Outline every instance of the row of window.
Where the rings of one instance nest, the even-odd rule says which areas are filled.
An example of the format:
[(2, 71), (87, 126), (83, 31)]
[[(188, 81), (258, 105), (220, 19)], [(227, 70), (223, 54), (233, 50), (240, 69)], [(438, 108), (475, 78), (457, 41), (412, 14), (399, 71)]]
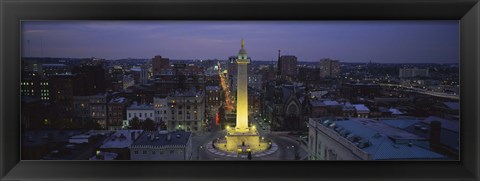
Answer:
[[(145, 113), (143, 114), (145, 118), (149, 117), (147, 115), (149, 114)], [(141, 118), (142, 118), (142, 113), (140, 113), (138, 114), (139, 116), (138, 117)], [(127, 117), (132, 117), (132, 113), (127, 113), (130, 115)], [(135, 112), (133, 117), (137, 117), (137, 116), (137, 112), (136, 114)], [(149, 113), (151, 118), (152, 116), (153, 118), (153, 113)]]

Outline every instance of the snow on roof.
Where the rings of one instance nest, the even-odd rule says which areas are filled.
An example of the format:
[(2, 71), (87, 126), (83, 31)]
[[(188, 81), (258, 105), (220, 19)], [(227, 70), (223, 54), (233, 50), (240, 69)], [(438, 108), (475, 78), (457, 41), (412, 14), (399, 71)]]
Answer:
[(353, 105), (357, 111), (365, 111), (369, 112), (370, 111), (368, 107), (367, 107), (363, 104), (355, 104)]
[(394, 115), (401, 115), (404, 113), (395, 108), (390, 108), (389, 111), (390, 112)]
[(165, 146), (176, 146), (185, 147), (190, 139), (191, 139), (191, 132), (181, 131), (175, 131), (171, 132), (146, 132), (141, 135), (141, 137), (136, 140), (131, 146), (132, 147), (158, 146), (160, 147)]
[(109, 102), (112, 103), (123, 103), (127, 100), (123, 97), (119, 97), (114, 99), (113, 99)]
[(341, 105), (336, 101), (326, 100), (322, 102), (324, 103), (324, 104), (328, 106), (336, 106)]
[(143, 104), (139, 104), (133, 103), (132, 105), (127, 108), (127, 110), (153, 110), (154, 106), (153, 108), (153, 105)]
[[(335, 127), (327, 126), (334, 130), (336, 129), (341, 131), (348, 130), (350, 136), (358, 136), (363, 140), (368, 140), (369, 145), (360, 149), (370, 154), (373, 160), (411, 159), (444, 159), (447, 157), (440, 154), (424, 148), (419, 145), (428, 140), (400, 129), (394, 128), (380, 122), (369, 119), (354, 118), (349, 120), (335, 121)], [(396, 143), (395, 139), (406, 140), (410, 140), (416, 144), (400, 143)]]
[(444, 102), (443, 104), (449, 108), (450, 109), (455, 110), (459, 110), (459, 103), (457, 102)]
[(448, 130), (456, 132), (459, 132), (459, 122), (457, 121), (444, 119), (439, 117), (433, 116), (429, 116), (431, 117), (427, 117), (423, 122), (429, 124), (432, 122), (430, 121), (440, 121), (441, 123), (441, 127)]
[[(109, 138), (105, 140), (103, 144), (100, 148), (128, 148), (143, 132), (143, 130), (118, 130), (109, 137)], [(134, 139), (132, 139), (132, 134), (134, 131)]]

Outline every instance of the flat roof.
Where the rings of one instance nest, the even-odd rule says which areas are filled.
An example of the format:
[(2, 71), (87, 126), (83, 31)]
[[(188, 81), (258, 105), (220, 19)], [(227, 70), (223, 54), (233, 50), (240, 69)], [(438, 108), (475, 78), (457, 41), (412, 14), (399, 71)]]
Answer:
[[(445, 156), (427, 149), (425, 145), (428, 144), (428, 140), (424, 138), (400, 129), (391, 127), (375, 120), (359, 118), (354, 118), (347, 120), (330, 121), (325, 124), (321, 119), (317, 119), (319, 123), (335, 132), (355, 144), (358, 145), (363, 142), (369, 144), (362, 146), (357, 146), (360, 149), (370, 154), (373, 160), (412, 159), (443, 159), (448, 158)], [(403, 139), (408, 140), (413, 144), (403, 143), (396, 143), (395, 139)]]
[[(182, 131), (166, 132), (162, 132), (155, 131), (151, 132), (145, 132), (135, 141), (134, 142), (131, 147), (135, 147), (152, 146), (157, 147), (170, 146), (174, 146), (185, 147), (188, 142), (190, 138), (191, 134), (191, 132)], [(153, 134), (153, 140), (152, 138), (151, 140), (152, 136)]]
[(353, 105), (357, 111), (370, 111), (368, 107), (367, 107), (363, 104), (355, 104)]
[(453, 131), (458, 133), (459, 131), (459, 121), (454, 120), (450, 120), (442, 118), (435, 116), (430, 116), (423, 120), (423, 122), (429, 124), (433, 121), (440, 121), (441, 123), (441, 127), (448, 130)]
[(126, 109), (129, 110), (153, 110), (154, 106), (153, 105), (143, 104), (135, 104), (135, 103), (131, 105)]

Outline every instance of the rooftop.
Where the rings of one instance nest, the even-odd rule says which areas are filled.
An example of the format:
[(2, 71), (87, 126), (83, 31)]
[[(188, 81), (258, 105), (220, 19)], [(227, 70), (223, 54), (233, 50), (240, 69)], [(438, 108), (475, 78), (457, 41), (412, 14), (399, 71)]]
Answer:
[(152, 110), (154, 109), (153, 105), (143, 104), (139, 104), (135, 102), (126, 109), (128, 110)]
[(102, 152), (98, 153), (98, 155), (94, 155), (94, 156), (89, 159), (91, 160), (114, 160), (116, 159), (118, 155), (117, 153), (107, 152)]
[(440, 121), (441, 123), (441, 127), (448, 130), (453, 131), (458, 133), (459, 131), (459, 122), (454, 120), (450, 120), (434, 116), (430, 116), (425, 119), (425, 120), (421, 121), (428, 124), (430, 124), (431, 121)]
[[(409, 132), (417, 135), (424, 138), (429, 139), (430, 137), (430, 122), (424, 120), (418, 119), (395, 119), (391, 120), (380, 120), (384, 123), (389, 125)], [(459, 136), (458, 131), (452, 131), (455, 129), (449, 129), (449, 125), (444, 125), (442, 121), (442, 129), (440, 133), (440, 143), (454, 149), (459, 150)], [(433, 116), (432, 116), (426, 119), (439, 119)]]
[(154, 131), (152, 132), (145, 132), (135, 141), (134, 142), (131, 147), (146, 147), (150, 146), (157, 147), (165, 147), (167, 146), (172, 147), (170, 146), (177, 147), (185, 147), (188, 142), (191, 138), (191, 132), (182, 131), (178, 131), (170, 132), (164, 131), (156, 132), (158, 131)]
[(399, 110), (395, 108), (390, 108), (389, 111), (390, 112), (394, 115), (400, 115), (405, 114)]
[[(139, 138), (139, 137), (143, 132), (143, 130), (117, 130), (107, 139), (105, 141), (101, 147), (99, 148), (128, 148), (134, 141), (135, 140)], [(134, 136), (132, 140), (132, 138), (133, 134)]]
[(198, 91), (195, 89), (189, 89), (191, 90), (179, 91), (178, 90), (170, 93), (170, 96), (173, 97), (191, 97), (202, 96), (202, 91)]
[(367, 107), (363, 104), (355, 104), (353, 105), (357, 111), (370, 111), (368, 107)]
[(315, 120), (325, 127), (330, 129), (334, 132), (352, 143), (365, 152), (370, 154), (372, 160), (412, 159), (442, 159), (447, 158), (443, 155), (439, 154), (427, 149), (428, 141), (424, 138), (400, 129), (392, 127), (377, 121), (369, 119), (355, 118), (354, 119), (342, 120), (337, 121), (333, 120), (329, 120), (313, 119)]
[(76, 135), (84, 132), (87, 130), (67, 130), (49, 129), (45, 129), (43, 130), (29, 130), (24, 132), (24, 137), (23, 142), (24, 146), (38, 146), (46, 144), (50, 142), (64, 142), (64, 143), (68, 142), (69, 138), (74, 135)]
[(208, 91), (212, 90), (213, 91), (219, 91), (220, 89), (220, 87), (218, 86), (206, 86), (205, 90), (206, 89)]
[(457, 102), (444, 102), (443, 104), (448, 108), (454, 110), (459, 110), (459, 103)]
[(117, 97), (119, 98), (115, 98), (111, 100), (110, 99), (110, 103), (125, 103), (126, 99), (127, 98), (121, 97)]
[(341, 106), (341, 104), (336, 101), (328, 100), (312, 100), (310, 101), (312, 105), (312, 106), (316, 107), (321, 106)]

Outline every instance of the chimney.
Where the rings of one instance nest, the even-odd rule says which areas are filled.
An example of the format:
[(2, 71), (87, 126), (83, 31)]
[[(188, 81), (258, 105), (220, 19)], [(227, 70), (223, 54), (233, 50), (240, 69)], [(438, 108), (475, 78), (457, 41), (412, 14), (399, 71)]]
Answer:
[(441, 125), (441, 122), (439, 121), (431, 121), (430, 124), (430, 147), (433, 148), (434, 148), (440, 144)]

